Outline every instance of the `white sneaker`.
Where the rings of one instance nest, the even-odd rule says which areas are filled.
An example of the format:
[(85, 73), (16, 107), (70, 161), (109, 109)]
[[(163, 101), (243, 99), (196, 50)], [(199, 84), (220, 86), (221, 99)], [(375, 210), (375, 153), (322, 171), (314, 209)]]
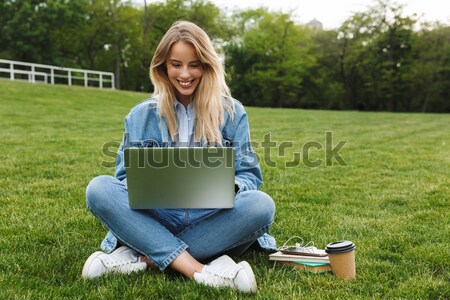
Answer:
[(245, 260), (237, 264), (227, 255), (223, 255), (205, 266), (201, 272), (196, 272), (194, 275), (194, 279), (199, 283), (215, 287), (232, 287), (244, 292), (256, 292), (257, 286), (255, 276), (249, 264)]
[(109, 254), (99, 251), (92, 253), (85, 263), (82, 272), (82, 277), (87, 278), (94, 278), (99, 277), (107, 273), (114, 272), (127, 274), (138, 271), (144, 270), (148, 267), (146, 263), (140, 261), (140, 255), (132, 249), (126, 246), (121, 246), (111, 253)]

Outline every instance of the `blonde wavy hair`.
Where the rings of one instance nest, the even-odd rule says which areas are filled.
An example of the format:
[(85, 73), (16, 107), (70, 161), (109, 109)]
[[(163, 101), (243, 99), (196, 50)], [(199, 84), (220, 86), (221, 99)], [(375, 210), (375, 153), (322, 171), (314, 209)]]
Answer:
[(171, 49), (172, 45), (179, 41), (190, 44), (195, 48), (197, 55), (203, 66), (203, 73), (202, 78), (192, 98), (192, 104), (196, 113), (195, 140), (197, 142), (221, 143), (222, 139), (220, 128), (224, 121), (224, 112), (225, 108), (233, 118), (235, 110), (234, 102), (232, 101), (230, 91), (225, 81), (225, 72), (222, 63), (209, 38), (205, 31), (195, 24), (187, 21), (176, 21), (166, 33), (160, 42), (157, 48), (150, 65), (150, 78), (155, 88), (154, 94), (157, 99), (160, 110), (160, 118), (165, 117), (171, 138), (175, 140), (176, 133), (178, 129), (177, 119), (174, 110), (173, 102), (176, 98), (175, 89), (169, 80), (167, 71), (166, 62)]

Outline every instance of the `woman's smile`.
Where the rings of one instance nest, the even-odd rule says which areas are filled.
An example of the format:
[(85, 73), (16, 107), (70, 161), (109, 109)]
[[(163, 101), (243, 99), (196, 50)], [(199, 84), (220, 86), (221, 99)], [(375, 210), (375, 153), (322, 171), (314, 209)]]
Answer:
[(185, 88), (190, 88), (192, 85), (194, 81), (179, 81), (180, 85)]

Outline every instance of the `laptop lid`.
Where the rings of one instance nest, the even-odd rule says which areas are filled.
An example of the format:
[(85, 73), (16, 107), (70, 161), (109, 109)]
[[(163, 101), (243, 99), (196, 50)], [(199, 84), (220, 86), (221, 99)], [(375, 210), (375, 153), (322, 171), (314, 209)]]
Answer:
[(207, 148), (196, 147), (192, 148), (128, 148), (124, 150), (126, 176), (128, 188), (129, 206), (134, 209), (171, 208), (175, 209), (186, 208), (230, 208), (234, 206), (234, 186), (235, 166), (234, 149), (230, 147), (218, 148)]

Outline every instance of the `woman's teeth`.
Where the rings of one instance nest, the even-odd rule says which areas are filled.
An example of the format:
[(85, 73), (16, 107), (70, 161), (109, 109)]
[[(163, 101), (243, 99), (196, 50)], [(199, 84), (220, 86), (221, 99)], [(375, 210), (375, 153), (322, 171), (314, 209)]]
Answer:
[(179, 85), (185, 86), (189, 86), (192, 82), (193, 81), (185, 82), (180, 82), (182, 81), (178, 82), (181, 84)]

